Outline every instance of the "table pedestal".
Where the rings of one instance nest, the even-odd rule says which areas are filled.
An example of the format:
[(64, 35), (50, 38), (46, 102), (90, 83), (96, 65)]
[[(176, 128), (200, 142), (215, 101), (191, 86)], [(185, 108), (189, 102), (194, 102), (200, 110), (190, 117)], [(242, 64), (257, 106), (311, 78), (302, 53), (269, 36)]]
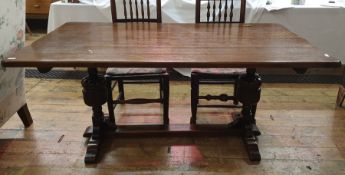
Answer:
[(254, 111), (256, 111), (256, 106), (260, 99), (261, 93), (261, 80), (260, 76), (256, 72), (256, 70), (252, 68), (248, 68), (246, 75), (240, 77), (238, 88), (238, 97), (239, 101), (243, 104), (242, 112), (241, 113), (242, 117), (238, 119), (240, 123), (240, 126), (244, 133), (243, 133), (242, 137), (246, 147), (250, 161), (261, 161), (261, 156), (259, 152), (257, 135), (261, 135), (256, 125), (255, 116)]
[(260, 134), (255, 122), (255, 116), (252, 112), (256, 106), (260, 98), (261, 87), (261, 80), (258, 74), (255, 73), (255, 69), (247, 69), (247, 74), (240, 78), (238, 95), (239, 97), (239, 101), (243, 104), (243, 108), (241, 112), (232, 114), (233, 122), (229, 124), (219, 125), (208, 125), (186, 124), (170, 124), (167, 128), (162, 125), (115, 125), (108, 120), (104, 115), (101, 107), (106, 101), (106, 97), (105, 82), (103, 77), (98, 75), (96, 68), (88, 68), (89, 76), (83, 79), (82, 81), (84, 100), (85, 104), (92, 107), (93, 114), (92, 117), (92, 126), (87, 127), (83, 137), (90, 137), (87, 147), (85, 158), (85, 163), (96, 163), (102, 138), (105, 136), (120, 137), (187, 137), (210, 136), (242, 136), (250, 161), (260, 161), (261, 158), (258, 147), (257, 138)]
[(102, 136), (105, 128), (104, 115), (102, 111), (102, 106), (106, 101), (107, 97), (106, 95), (105, 80), (103, 76), (98, 75), (97, 68), (88, 68), (88, 72), (89, 76), (84, 78), (81, 83), (83, 87), (83, 95), (85, 104), (92, 107), (92, 113), (93, 111), (92, 120), (92, 133), (89, 141), (87, 145), (87, 149), (84, 161), (87, 163), (95, 163), (97, 159), (98, 154)]

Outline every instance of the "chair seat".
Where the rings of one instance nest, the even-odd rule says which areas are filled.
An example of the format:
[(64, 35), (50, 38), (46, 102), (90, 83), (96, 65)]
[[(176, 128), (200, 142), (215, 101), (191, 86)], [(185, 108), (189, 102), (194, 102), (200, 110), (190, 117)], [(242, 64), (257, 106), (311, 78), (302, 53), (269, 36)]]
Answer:
[(119, 76), (120, 75), (139, 75), (152, 74), (156, 74), (165, 73), (166, 71), (166, 69), (164, 68), (108, 68), (106, 72), (107, 75)]
[(193, 68), (191, 73), (204, 74), (221, 75), (231, 75), (246, 74), (246, 69), (244, 68)]

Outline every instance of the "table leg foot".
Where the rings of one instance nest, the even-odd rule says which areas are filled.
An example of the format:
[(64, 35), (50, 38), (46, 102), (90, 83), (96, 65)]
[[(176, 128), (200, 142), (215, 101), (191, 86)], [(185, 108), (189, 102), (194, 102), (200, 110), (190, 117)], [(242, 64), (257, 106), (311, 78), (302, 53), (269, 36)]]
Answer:
[[(243, 122), (245, 122), (243, 116), (241, 112), (234, 112), (233, 111), (232, 116), (233, 121), (230, 123), (229, 124), (229, 128), (244, 128), (245, 123)], [(255, 123), (253, 123), (252, 122), (251, 127), (252, 125), (251, 130), (254, 136), (258, 136), (262, 134), (261, 133), (259, 129)]]
[(258, 136), (262, 134), (261, 133), (259, 129), (256, 124), (252, 124), (252, 131), (254, 136)]
[(87, 145), (87, 149), (84, 160), (85, 163), (96, 163), (97, 161), (97, 157), (99, 150), (99, 141), (97, 140), (95, 140), (91, 138), (88, 143)]
[(92, 130), (93, 130), (92, 126), (88, 126), (85, 130), (83, 134), (83, 137), (88, 138), (90, 138), (92, 135)]
[(258, 144), (256, 136), (252, 135), (248, 136), (244, 136), (243, 140), (247, 151), (248, 155), (250, 161), (259, 161), (261, 160), (261, 156), (259, 150)]

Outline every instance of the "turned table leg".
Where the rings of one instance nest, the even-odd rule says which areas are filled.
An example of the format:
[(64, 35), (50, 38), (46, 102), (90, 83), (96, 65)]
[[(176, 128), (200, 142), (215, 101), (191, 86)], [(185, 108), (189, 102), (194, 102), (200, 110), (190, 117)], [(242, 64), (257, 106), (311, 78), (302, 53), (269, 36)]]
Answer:
[(103, 76), (98, 75), (97, 68), (88, 68), (88, 76), (83, 79), (81, 83), (83, 87), (83, 95), (85, 104), (92, 107), (92, 113), (93, 111), (92, 120), (92, 127), (89, 127), (92, 131), (91, 137), (87, 145), (87, 149), (84, 161), (86, 163), (96, 163), (102, 136), (103, 136), (104, 132), (104, 115), (102, 111), (102, 106), (106, 101), (106, 97), (105, 80)]
[(247, 68), (247, 74), (241, 77), (239, 81), (238, 96), (239, 101), (243, 104), (241, 126), (242, 124), (243, 133), (242, 137), (246, 148), (248, 153), (249, 159), (252, 161), (260, 161), (261, 157), (258, 146), (257, 136), (261, 134), (256, 125), (255, 117), (256, 105), (260, 101), (261, 87), (261, 80), (260, 76), (256, 72), (256, 70), (252, 68)]

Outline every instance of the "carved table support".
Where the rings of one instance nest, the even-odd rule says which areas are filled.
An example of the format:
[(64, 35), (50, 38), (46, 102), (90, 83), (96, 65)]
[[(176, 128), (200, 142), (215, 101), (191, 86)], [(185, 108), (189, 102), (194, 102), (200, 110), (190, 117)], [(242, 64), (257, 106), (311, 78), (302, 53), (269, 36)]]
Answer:
[(247, 68), (247, 75), (241, 76), (239, 81), (238, 88), (238, 97), (239, 101), (243, 104), (243, 108), (241, 113), (242, 115), (240, 123), (243, 130), (243, 140), (248, 153), (249, 159), (252, 161), (261, 161), (261, 156), (258, 147), (258, 143), (257, 136), (261, 134), (256, 125), (255, 117), (254, 113), (256, 109), (256, 106), (260, 99), (261, 89), (261, 79), (254, 68)]
[[(243, 105), (242, 113), (236, 117), (238, 117), (234, 122), (230, 124), (230, 128), (226, 130), (219, 129), (213, 132), (222, 133), (227, 133), (233, 129), (237, 129), (237, 133), (242, 133), (243, 140), (248, 153), (249, 159), (252, 161), (260, 161), (261, 157), (258, 149), (257, 136), (261, 134), (256, 125), (255, 116), (256, 105), (260, 99), (261, 88), (261, 77), (257, 74), (255, 69), (247, 69), (247, 74), (240, 77), (238, 84), (238, 99)], [(93, 114), (92, 117), (92, 127), (88, 127), (84, 136), (88, 136), (91, 137), (88, 143), (84, 163), (96, 163), (97, 158), (102, 137), (108, 129), (111, 129), (114, 134), (121, 135), (129, 135), (134, 133), (120, 130), (112, 123), (107, 122), (102, 111), (102, 105), (106, 103), (107, 95), (104, 76), (98, 75), (96, 68), (88, 68), (89, 75), (82, 80), (83, 92), (84, 100), (85, 104), (92, 107)], [(169, 126), (169, 131), (149, 130), (150, 136), (155, 135), (177, 136), (178, 135), (195, 135), (211, 133), (208, 129), (204, 130), (199, 128), (189, 128), (177, 129), (173, 126)], [(136, 131), (134, 135), (140, 135), (141, 131)]]
[(83, 87), (83, 95), (85, 104), (92, 107), (93, 114), (92, 117), (92, 134), (90, 139), (87, 145), (87, 149), (84, 161), (86, 163), (96, 163), (98, 153), (102, 135), (104, 134), (104, 115), (102, 111), (102, 106), (106, 101), (107, 96), (105, 86), (105, 80), (103, 76), (98, 75), (97, 68), (88, 68), (88, 76), (84, 78), (81, 83)]

